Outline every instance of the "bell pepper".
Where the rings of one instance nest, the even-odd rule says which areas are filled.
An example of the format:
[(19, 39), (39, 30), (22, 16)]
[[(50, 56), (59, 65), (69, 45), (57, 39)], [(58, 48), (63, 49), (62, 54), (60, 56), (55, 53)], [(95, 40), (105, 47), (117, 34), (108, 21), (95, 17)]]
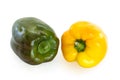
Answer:
[(69, 62), (71, 62), (75, 61), (81, 66), (85, 68), (89, 68), (95, 66), (101, 62), (101, 61), (104, 57), (106, 53), (107, 49), (107, 45), (106, 36), (101, 29), (94, 24), (91, 23), (86, 21), (79, 21), (81, 22), (77, 22), (73, 24), (70, 28), (70, 29), (65, 32), (64, 33), (61, 38), (61, 47), (63, 54), (64, 58)]
[(55, 33), (51, 27), (42, 21), (36, 18), (30, 17), (24, 17), (26, 18), (21, 18), (14, 22), (16, 23), (13, 24), (12, 33), (11, 46), (13, 51), (17, 54), (17, 56), (25, 62), (32, 65), (36, 65), (41, 63), (48, 62), (52, 60), (53, 60), (57, 53), (59, 44), (59, 41)]

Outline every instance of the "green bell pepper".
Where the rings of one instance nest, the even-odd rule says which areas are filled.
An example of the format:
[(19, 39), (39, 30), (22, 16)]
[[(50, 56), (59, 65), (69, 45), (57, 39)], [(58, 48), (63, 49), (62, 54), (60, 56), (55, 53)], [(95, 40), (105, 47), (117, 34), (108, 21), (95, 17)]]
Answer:
[(52, 28), (48, 25), (42, 21), (36, 18), (30, 17), (27, 17), (19, 19), (13, 24), (12, 33), (11, 46), (13, 51), (17, 54), (19, 58), (23, 60), (25, 62), (29, 64), (34, 65), (39, 64), (44, 62), (48, 62), (52, 60), (53, 60), (57, 53), (59, 44), (59, 40), (56, 35)]

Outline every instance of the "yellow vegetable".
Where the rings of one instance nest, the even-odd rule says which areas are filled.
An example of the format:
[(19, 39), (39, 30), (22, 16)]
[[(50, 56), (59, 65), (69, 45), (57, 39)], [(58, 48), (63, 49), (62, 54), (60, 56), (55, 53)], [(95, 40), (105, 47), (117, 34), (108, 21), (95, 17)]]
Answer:
[(84, 21), (82, 22), (77, 22), (70, 27), (70, 29), (65, 32), (64, 33), (62, 36), (61, 43), (62, 43), (61, 47), (63, 54), (64, 58), (69, 62), (77, 61), (80, 66), (87, 68), (95, 66), (103, 59), (106, 53), (107, 49), (107, 44), (106, 37), (102, 30), (100, 28), (93, 24), (89, 22)]

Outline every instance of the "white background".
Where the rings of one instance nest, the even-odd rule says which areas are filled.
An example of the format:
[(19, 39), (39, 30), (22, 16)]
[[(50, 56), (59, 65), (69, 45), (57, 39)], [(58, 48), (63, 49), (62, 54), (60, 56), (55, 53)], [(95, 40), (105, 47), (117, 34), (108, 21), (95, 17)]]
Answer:
[[(120, 4), (119, 0), (0, 0), (0, 80), (48, 80), (46, 79), (53, 80), (120, 80), (120, 28)], [(96, 24), (101, 27), (104, 32), (106, 33), (108, 41), (108, 49), (106, 57), (104, 58), (100, 64), (93, 68), (88, 69), (79, 67), (77, 63), (73, 62), (74, 63), (69, 63), (65, 61), (62, 55), (61, 48), (61, 44), (59, 47), (58, 53), (57, 55), (52, 62), (46, 63), (40, 65), (34, 66), (29, 65), (20, 60), (14, 53), (11, 49), (10, 45), (11, 33), (12, 26), (15, 21), (16, 20), (23, 17), (34, 17), (38, 18), (42, 20), (48, 24), (54, 29), (56, 33), (60, 40), (63, 33), (63, 32), (67, 30), (74, 22), (83, 20), (88, 21), (89, 21)]]

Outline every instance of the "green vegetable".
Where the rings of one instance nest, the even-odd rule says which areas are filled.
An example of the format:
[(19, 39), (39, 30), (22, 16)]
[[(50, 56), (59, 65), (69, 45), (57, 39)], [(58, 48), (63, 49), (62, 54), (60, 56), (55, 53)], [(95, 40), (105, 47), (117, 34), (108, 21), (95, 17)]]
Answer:
[(11, 45), (12, 49), (20, 58), (21, 59), (25, 62), (29, 64), (34, 65), (39, 64), (44, 62), (48, 62), (52, 60), (53, 60), (57, 53), (59, 44), (59, 41), (55, 33), (51, 27), (42, 21), (38, 19), (31, 17), (25, 17), (27, 18), (23, 18), (19, 19), (13, 24), (12, 33)]

